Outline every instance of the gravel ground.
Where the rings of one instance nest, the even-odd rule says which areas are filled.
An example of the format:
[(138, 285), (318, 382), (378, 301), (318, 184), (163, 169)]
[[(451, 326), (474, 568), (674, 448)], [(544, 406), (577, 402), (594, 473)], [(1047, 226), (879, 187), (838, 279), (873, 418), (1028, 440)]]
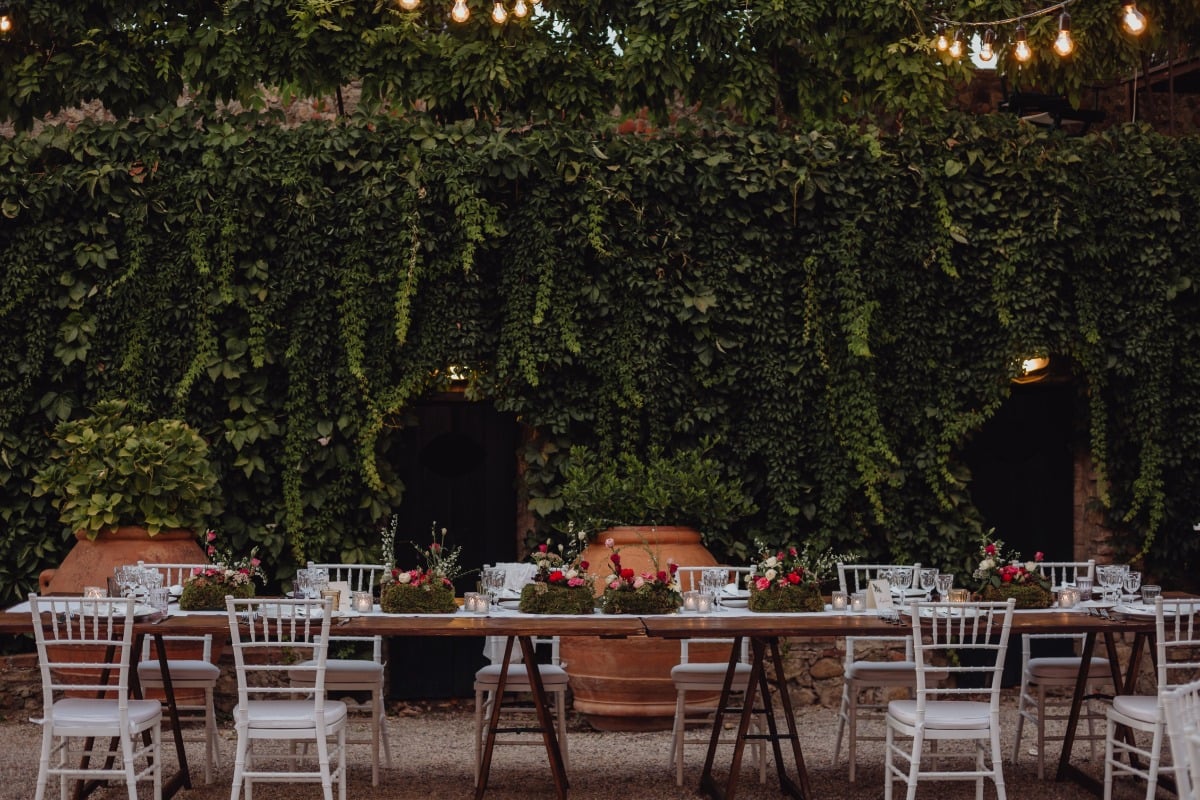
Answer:
[[(473, 794), (472, 714), (465, 703), (458, 709), (451, 704), (429, 709), (401, 706), (387, 721), (394, 764), (381, 772), (380, 787), (372, 788), (366, 747), (351, 746), (348, 795), (353, 800), (388, 798), (470, 798)], [(697, 744), (687, 747), (684, 786), (676, 788), (673, 769), (667, 764), (670, 732), (632, 733), (598, 732), (576, 719), (569, 734), (570, 798), (605, 800), (616, 797), (681, 799), (702, 797), (696, 789), (705, 749)], [(837, 718), (833, 710), (807, 707), (799, 711), (798, 720), (814, 798), (876, 799), (882, 797), (882, 743), (862, 742), (857, 782), (849, 785), (844, 760), (837, 768), (830, 764)], [(487, 797), (496, 800), (522, 800), (555, 796), (552, 778), (541, 746), (496, 748)], [(8, 718), (0, 721), (0, 799), (23, 800), (33, 797), (40, 731), (30, 722)], [(1018, 764), (1003, 764), (1009, 796), (1018, 800), (1033, 790), (1039, 800), (1071, 800), (1093, 796), (1075, 784), (1037, 781), (1032, 757), (1024, 756)], [(229, 797), (234, 736), (227, 722), (221, 729), (221, 766), (210, 786), (201, 781), (202, 752), (197, 744), (188, 745), (196, 787), (177, 796), (186, 800), (212, 800)], [(736, 797), (753, 800), (782, 797), (769, 757), (767, 782), (760, 785), (751, 770), (744, 772)], [(302, 800), (320, 797), (319, 786), (259, 784), (254, 793), (256, 800)], [(951, 800), (974, 797), (973, 782), (932, 782), (922, 785), (918, 797)], [(1015, 698), (1006, 695), (1003, 726), (1005, 753), (1008, 757), (1015, 723)], [(1076, 762), (1089, 774), (1102, 777), (1102, 763), (1089, 760), (1087, 743), (1076, 744)], [(1114, 796), (1119, 799), (1144, 797), (1144, 784), (1122, 783)], [(120, 786), (94, 793), (100, 800), (128, 797)], [(728, 747), (718, 753), (718, 766), (728, 757)], [(986, 784), (985, 797), (995, 797), (991, 784)], [(168, 766), (175, 763), (168, 750)], [(144, 786), (140, 797), (150, 797)], [(1057, 758), (1057, 745), (1050, 752)]]

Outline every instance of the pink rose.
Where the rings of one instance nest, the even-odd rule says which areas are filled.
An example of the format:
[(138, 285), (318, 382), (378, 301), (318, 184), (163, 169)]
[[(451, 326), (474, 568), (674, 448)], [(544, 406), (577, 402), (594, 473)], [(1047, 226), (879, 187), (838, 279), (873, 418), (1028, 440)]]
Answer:
[(614, 539), (610, 537), (605, 540), (605, 546), (611, 550), (614, 546)]
[(1041, 562), (1044, 557), (1044, 553), (1040, 551), (1037, 551), (1034, 556), (1034, 560), (1037, 562)]
[(211, 542), (217, 538), (217, 534), (212, 530), (208, 530), (206, 533), (206, 541)]
[(636, 589), (641, 588), (645, 584), (645, 580), (640, 575), (633, 581), (633, 587)]
[(579, 564), (580, 569), (585, 571), (589, 569), (589, 562), (585, 561), (581, 561)]
[(988, 544), (984, 549), (985, 554), (993, 557), (996, 553), (996, 546), (993, 544)]
[(615, 579), (608, 584), (608, 588), (615, 590), (620, 589), (621, 584), (619, 579)]
[(584, 585), (585, 582), (582, 578), (576, 577), (568, 580), (567, 585), (573, 588), (578, 587)]
[(546, 553), (548, 550), (548, 545), (544, 543), (540, 544), (539, 544), (538, 548), (539, 552)]
[(760, 591), (765, 591), (769, 589), (771, 585), (771, 581), (764, 577), (758, 577), (755, 581), (756, 588)]

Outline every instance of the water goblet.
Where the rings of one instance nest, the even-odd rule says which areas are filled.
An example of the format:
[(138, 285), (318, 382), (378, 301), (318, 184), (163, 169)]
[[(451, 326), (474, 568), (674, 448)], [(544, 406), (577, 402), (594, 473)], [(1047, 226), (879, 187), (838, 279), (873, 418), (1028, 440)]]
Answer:
[(296, 571), (293, 586), (293, 596), (297, 599), (306, 599), (310, 597), (310, 593), (312, 586), (312, 573), (306, 568), (301, 568)]
[(935, 580), (935, 584), (940, 600), (944, 602), (948, 600), (949, 593), (953, 586), (954, 578), (954, 574), (944, 573), (937, 573)]
[(728, 571), (721, 567), (710, 567), (704, 569), (701, 575), (701, 589), (702, 593), (712, 598), (714, 608), (720, 609), (721, 603), (721, 596), (728, 581)]
[(138, 581), (138, 575), (141, 569), (135, 564), (127, 564), (114, 567), (114, 578), (122, 597), (132, 596)]
[(327, 589), (329, 584), (329, 572), (327, 568), (319, 567), (313, 567), (309, 569), (310, 577), (309, 598), (315, 599), (321, 596), (321, 592)]
[(927, 599), (930, 597), (932, 592), (936, 585), (936, 580), (938, 573), (937, 569), (927, 568), (921, 568), (918, 578), (918, 588), (924, 592)]
[(1140, 588), (1142, 579), (1142, 575), (1140, 571), (1130, 570), (1123, 575), (1123, 588), (1127, 595), (1138, 595)]
[(902, 595), (906, 594), (912, 587), (913, 583), (913, 568), (909, 567), (895, 567), (891, 569), (892, 583), (892, 588), (896, 590)]
[(499, 596), (504, 587), (505, 573), (502, 568), (491, 566), (485, 566), (481, 573), (481, 581), (489, 600), (489, 606), (498, 606)]
[(1079, 592), (1079, 601), (1086, 602), (1092, 600), (1092, 593), (1093, 583), (1092, 579), (1084, 576), (1078, 576), (1075, 581), (1075, 585)]

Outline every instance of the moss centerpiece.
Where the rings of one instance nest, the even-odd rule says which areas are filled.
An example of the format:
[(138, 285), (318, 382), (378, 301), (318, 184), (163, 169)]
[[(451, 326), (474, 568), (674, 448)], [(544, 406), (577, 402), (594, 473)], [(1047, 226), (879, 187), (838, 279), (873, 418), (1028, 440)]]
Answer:
[(257, 547), (252, 548), (248, 556), (234, 557), (231, 551), (218, 548), (216, 531), (208, 530), (205, 535), (206, 555), (212, 563), (195, 569), (183, 584), (179, 604), (181, 611), (226, 610), (225, 596), (230, 595), (239, 599), (254, 597), (256, 592), (254, 580), (262, 578), (261, 563), (257, 556)]
[(824, 610), (824, 601), (821, 591), (821, 583), (825, 574), (831, 571), (839, 559), (830, 551), (812, 553), (808, 547), (800, 548), (792, 545), (777, 549), (767, 549), (760, 541), (759, 546), (760, 556), (753, 573), (747, 579), (749, 591), (748, 607), (750, 611), (764, 613), (820, 612)]
[(1054, 597), (1050, 580), (1037, 566), (1043, 559), (1043, 552), (1036, 552), (1033, 561), (1023, 562), (1014, 554), (1005, 552), (1003, 541), (993, 540), (985, 536), (981, 547), (979, 564), (972, 576), (979, 582), (978, 594), (985, 601), (1004, 601), (1010, 598), (1016, 598), (1016, 608), (1030, 609), (1051, 607)]
[(566, 542), (553, 547), (550, 541), (540, 544), (530, 558), (537, 568), (532, 582), (523, 587), (519, 603), (519, 611), (532, 614), (591, 614), (594, 610), (594, 581), (587, 571), (589, 564), (582, 557), (583, 549), (587, 542), (587, 533), (570, 527), (566, 536)]
[[(384, 613), (420, 613), (435, 614), (456, 613), (457, 606), (453, 581), (461, 572), (458, 563), (462, 547), (450, 549), (445, 548), (446, 529), (442, 528), (427, 549), (415, 548), (425, 562), (425, 566), (405, 571), (393, 568), (383, 574), (380, 594), (380, 607)], [(385, 558), (390, 561), (395, 524), (394, 520), (384, 549)]]
[(666, 570), (659, 567), (656, 554), (650, 551), (651, 569), (639, 573), (632, 568), (622, 565), (619, 550), (610, 537), (605, 543), (611, 552), (609, 559), (610, 573), (604, 580), (604, 590), (600, 601), (603, 612), (610, 614), (665, 614), (678, 612), (682, 602), (676, 577), (677, 567), (673, 560), (668, 560)]

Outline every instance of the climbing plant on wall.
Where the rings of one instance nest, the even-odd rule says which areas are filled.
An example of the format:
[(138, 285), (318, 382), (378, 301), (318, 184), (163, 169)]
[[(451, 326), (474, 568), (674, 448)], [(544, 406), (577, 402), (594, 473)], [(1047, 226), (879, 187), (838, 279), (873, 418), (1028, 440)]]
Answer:
[(13, 598), (62, 553), (69, 538), (29, 487), (52, 425), (104, 397), (129, 397), (188, 420), (212, 441), (227, 504), (217, 523), (237, 547), (254, 541), (279, 577), (305, 558), (373, 559), (379, 525), (405, 497), (392, 457), (408, 410), (457, 364), (472, 369), (471, 395), (517, 413), (526, 426), (524, 490), (542, 525), (555, 522), (559, 471), (575, 442), (603, 454), (716, 440), (714, 455), (751, 490), (759, 513), (735, 529), (707, 532), (718, 554), (735, 558), (759, 535), (964, 565), (981, 524), (957, 453), (1004, 399), (1019, 356), (1039, 347), (1072, 360), (1084, 428), (1078, 440), (1100, 466), (1112, 524), (1130, 555), (1149, 545), (1148, 565), (1164, 572), (1193, 558), (1200, 414), (1196, 406), (1198, 144), (1131, 127), (1074, 140), (999, 119), (957, 118), (891, 135), (855, 125), (799, 134), (695, 116), (641, 135), (620, 135), (610, 126), (437, 124), (426, 116), (370, 116), (287, 127), (258, 114), (210, 116), (186, 107), (141, 119), (46, 128), (0, 141), (0, 354), (11, 367), (0, 374), (0, 590)]

